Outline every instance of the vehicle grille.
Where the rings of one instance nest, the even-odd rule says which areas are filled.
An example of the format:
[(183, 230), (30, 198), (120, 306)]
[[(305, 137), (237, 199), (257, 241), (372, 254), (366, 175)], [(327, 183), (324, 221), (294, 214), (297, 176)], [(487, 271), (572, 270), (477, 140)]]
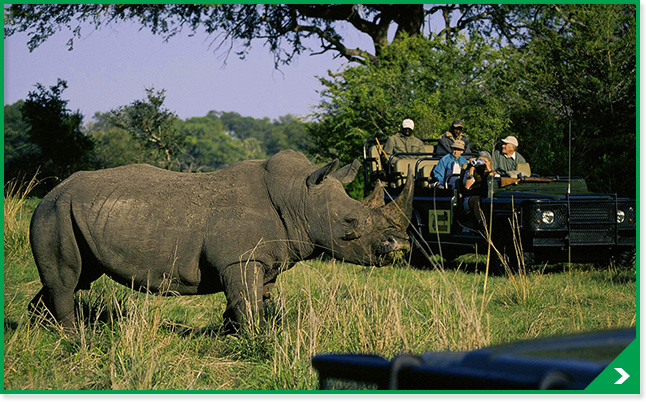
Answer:
[(615, 240), (615, 227), (611, 225), (572, 225), (571, 227), (569, 241), (571, 245), (599, 245), (614, 244)]
[(569, 241), (571, 245), (598, 245), (613, 244), (615, 241), (616, 219), (616, 212), (615, 205), (611, 203), (582, 204), (572, 203), (570, 206), (570, 232)]
[(610, 203), (602, 204), (580, 204), (572, 203), (570, 206), (570, 223), (607, 223), (611, 224), (615, 222), (616, 216), (615, 205)]

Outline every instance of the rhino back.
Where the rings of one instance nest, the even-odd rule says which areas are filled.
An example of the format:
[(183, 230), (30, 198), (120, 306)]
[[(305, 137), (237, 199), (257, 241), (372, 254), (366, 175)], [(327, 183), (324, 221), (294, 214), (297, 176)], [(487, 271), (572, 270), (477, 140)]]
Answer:
[[(249, 161), (215, 173), (193, 174), (171, 172), (146, 165), (134, 165), (92, 172), (79, 172), (63, 183), (43, 200), (43, 208), (54, 208), (58, 211), (70, 211), (74, 222), (91, 252), (112, 277), (123, 282), (134, 281), (143, 286), (159, 280), (171, 273), (183, 293), (197, 292), (205, 270), (212, 270), (240, 261), (243, 255), (256, 247), (263, 237), (267, 240), (273, 236), (281, 236), (280, 220), (272, 214), (272, 208), (263, 181), (263, 167), (261, 161)], [(217, 276), (208, 271), (210, 277)]]

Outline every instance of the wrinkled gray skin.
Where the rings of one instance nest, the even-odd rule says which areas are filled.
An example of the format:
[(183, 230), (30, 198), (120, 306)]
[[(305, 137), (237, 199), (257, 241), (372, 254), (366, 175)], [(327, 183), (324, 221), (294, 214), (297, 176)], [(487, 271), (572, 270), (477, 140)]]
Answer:
[(75, 321), (73, 294), (79, 289), (88, 289), (92, 282), (105, 274), (120, 283), (136, 290), (167, 295), (191, 295), (224, 292), (228, 301), (224, 317), (229, 330), (236, 330), (240, 324), (262, 323), (262, 300), (272, 288), (278, 274), (299, 262), (326, 252), (336, 258), (357, 264), (380, 266), (391, 262), (393, 253), (409, 247), (406, 231), (412, 212), (412, 185), (408, 185), (396, 201), (384, 206), (382, 185), (376, 186), (375, 192), (362, 202), (351, 199), (341, 185), (356, 176), (358, 162), (338, 170), (338, 160), (319, 169), (298, 152), (284, 151), (266, 160), (245, 161), (218, 172), (197, 174), (170, 172), (147, 165), (133, 165), (91, 172), (78, 172), (53, 189), (42, 201), (33, 215), (30, 234), (32, 249), (43, 287), (29, 305), (32, 313), (46, 308), (64, 328), (74, 329)]

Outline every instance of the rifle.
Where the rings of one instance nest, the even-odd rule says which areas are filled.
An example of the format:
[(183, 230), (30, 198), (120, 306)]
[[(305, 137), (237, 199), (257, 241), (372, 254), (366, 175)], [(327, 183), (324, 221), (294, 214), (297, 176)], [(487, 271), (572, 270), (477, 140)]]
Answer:
[(379, 151), (383, 154), (386, 159), (387, 160), (388, 160), (388, 156), (387, 154), (381, 145), (379, 139), (375, 137), (377, 147)]

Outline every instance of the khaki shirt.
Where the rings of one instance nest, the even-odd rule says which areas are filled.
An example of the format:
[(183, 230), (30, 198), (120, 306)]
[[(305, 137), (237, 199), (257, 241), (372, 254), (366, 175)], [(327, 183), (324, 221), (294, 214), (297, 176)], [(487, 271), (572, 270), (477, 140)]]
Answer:
[[(389, 157), (396, 153), (421, 153), (425, 152), (424, 145), (422, 141), (413, 135), (406, 137), (400, 134), (397, 134), (390, 137), (387, 141), (384, 147), (384, 150)], [(418, 157), (412, 156), (404, 156), (401, 158), (416, 158)]]

